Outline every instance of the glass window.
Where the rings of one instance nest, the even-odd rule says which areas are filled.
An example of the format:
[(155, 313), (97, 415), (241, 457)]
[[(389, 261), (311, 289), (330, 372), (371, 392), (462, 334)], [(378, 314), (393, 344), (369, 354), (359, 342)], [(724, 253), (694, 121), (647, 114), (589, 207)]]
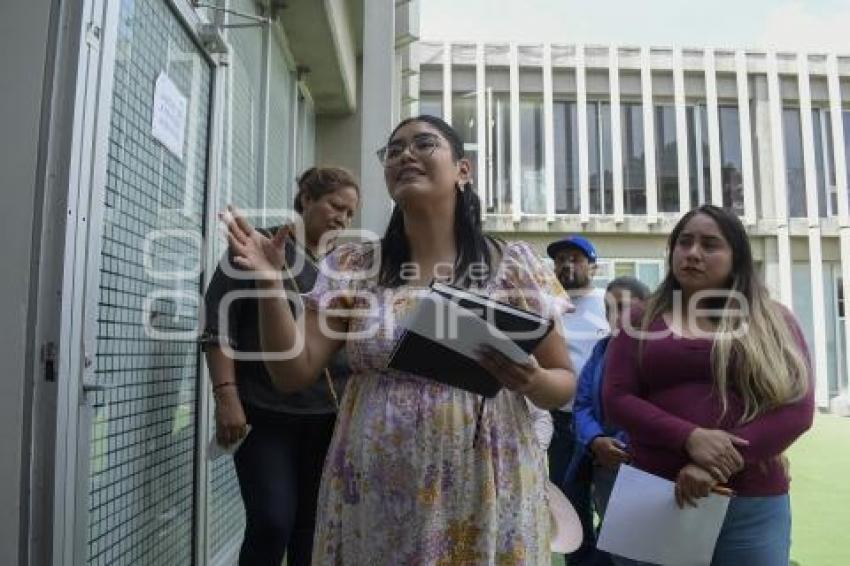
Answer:
[(587, 107), (588, 135), (590, 212), (594, 214), (613, 214), (613, 183), (610, 104), (606, 102), (588, 102)]
[(634, 277), (636, 274), (636, 266), (635, 262), (631, 261), (616, 261), (614, 268), (614, 277), (616, 278), (625, 276), (629, 276)]
[(511, 196), (510, 105), (508, 92), (495, 92), (489, 87), (487, 93), (487, 110), (488, 118), (487, 141), (487, 211), (496, 214), (508, 214), (512, 213)]
[(624, 212), (628, 214), (646, 214), (646, 196), (643, 121), (643, 111), (641, 103), (622, 103), (621, 108), (621, 117), (623, 160)]
[(710, 154), (706, 108), (704, 104), (687, 106), (686, 113), (688, 136), (688, 148), (690, 184), (690, 196), (691, 206), (695, 207), (710, 202)]
[(643, 262), (638, 264), (637, 278), (649, 288), (650, 292), (654, 291), (661, 281), (662, 271), (662, 264), (659, 262)]
[(520, 99), (520, 145), (521, 165), (520, 169), (521, 181), (522, 210), (524, 213), (539, 214), (545, 213), (546, 209), (543, 156), (544, 152), (543, 106), (541, 97), (536, 95), (522, 95)]
[(742, 170), (742, 156), (740, 140), (740, 132), (739, 111), (737, 106), (721, 106), (718, 108), (719, 116), (721, 152), (721, 172), (723, 207), (728, 208), (741, 217), (744, 213), (743, 177)]
[(663, 262), (655, 259), (634, 259), (606, 260), (600, 259), (597, 263), (597, 268), (593, 280), (594, 287), (603, 289), (613, 280), (618, 277), (627, 276), (635, 277), (648, 286), (651, 292), (657, 287), (663, 276)]
[(420, 93), (419, 108), (419, 115), (430, 115), (442, 118), (443, 114), (442, 93), (426, 92)]
[(804, 161), (802, 143), (802, 135), (799, 108), (783, 108), (783, 131), (786, 166), (788, 216), (793, 217), (806, 217), (807, 211), (805, 189), (805, 182)]
[(814, 108), (812, 112), (813, 135), (819, 216), (824, 217), (837, 215), (837, 196), (836, 179), (833, 155), (832, 130), (830, 113), (827, 109)]
[(660, 212), (679, 212), (678, 175), (678, 147), (676, 133), (676, 120), (675, 105), (655, 105), (656, 168), (658, 192), (658, 202), (657, 207)]
[(555, 205), (557, 213), (575, 214), (580, 212), (579, 168), (578, 151), (577, 109), (576, 102), (555, 101), (553, 121), (554, 125), (554, 148)]
[(476, 91), (470, 92), (454, 92), (452, 98), (452, 125), (459, 135), (463, 143), (465, 155), (470, 161), (473, 182), (478, 182), (477, 165), (478, 146), (477, 141), (477, 100)]

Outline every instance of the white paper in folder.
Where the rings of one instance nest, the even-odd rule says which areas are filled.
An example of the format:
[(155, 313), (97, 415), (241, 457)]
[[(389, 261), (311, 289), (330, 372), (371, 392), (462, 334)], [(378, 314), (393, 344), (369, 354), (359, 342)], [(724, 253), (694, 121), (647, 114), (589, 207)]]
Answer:
[(675, 501), (673, 482), (647, 473), (627, 465), (621, 465), (609, 502), (597, 544), (598, 548), (614, 554), (637, 560), (665, 565), (688, 566), (709, 565), (726, 513), (730, 497), (714, 494), (699, 500), (698, 507), (679, 508)]

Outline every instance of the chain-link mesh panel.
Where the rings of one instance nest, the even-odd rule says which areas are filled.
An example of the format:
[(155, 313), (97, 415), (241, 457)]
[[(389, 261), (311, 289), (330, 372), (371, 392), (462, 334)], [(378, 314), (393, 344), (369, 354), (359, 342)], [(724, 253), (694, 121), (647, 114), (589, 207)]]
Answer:
[(287, 208), (291, 207), (296, 175), (301, 172), (294, 172), (291, 162), (292, 106), (293, 90), (293, 76), (280, 52), (277, 41), (273, 41), (273, 50), (269, 67), (269, 117), (268, 132), (266, 202), (267, 208)]
[[(110, 132), (97, 318), (96, 379), (111, 388), (94, 394), (89, 486), (88, 563), (93, 564), (191, 564), (195, 437), (195, 411), (199, 370), (196, 337), (198, 314), (199, 268), (206, 178), (211, 70), (167, 4), (160, 0), (123, 0), (121, 4)], [(161, 72), (168, 76), (188, 103), (182, 159), (172, 154), (151, 136), (154, 84)]]

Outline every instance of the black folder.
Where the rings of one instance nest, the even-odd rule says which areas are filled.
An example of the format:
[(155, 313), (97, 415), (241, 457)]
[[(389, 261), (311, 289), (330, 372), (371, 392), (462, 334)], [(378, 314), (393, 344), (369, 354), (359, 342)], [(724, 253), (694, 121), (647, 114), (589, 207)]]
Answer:
[[(389, 368), (412, 373), (488, 397), (494, 397), (502, 387), (501, 383), (480, 366), (472, 356), (456, 351), (468, 347), (468, 336), (448, 337), (415, 332), (408, 327), (398, 340), (388, 362)], [(505, 338), (509, 339), (525, 353), (530, 354), (552, 329), (554, 325), (552, 320), (474, 292), (435, 282), (431, 287), (430, 296), (422, 299), (408, 322), (419, 316), (429, 316), (419, 310), (447, 307), (447, 311), (453, 311), (454, 307), (447, 306), (445, 302), (450, 302), (467, 314), (471, 313), (491, 327), (498, 329), (494, 337), (483, 342), (499, 349), (506, 349)]]

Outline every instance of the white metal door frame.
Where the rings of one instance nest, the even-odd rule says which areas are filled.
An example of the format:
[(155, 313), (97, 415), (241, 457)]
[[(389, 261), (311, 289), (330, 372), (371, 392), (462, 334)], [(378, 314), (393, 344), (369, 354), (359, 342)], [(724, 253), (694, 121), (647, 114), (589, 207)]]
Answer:
[(77, 66), (68, 187), (67, 223), (65, 229), (64, 269), (60, 323), (61, 340), (58, 355), (58, 377), (54, 490), (52, 562), (57, 565), (67, 564), (69, 559), (77, 563), (85, 549), (80, 540), (80, 513), (86, 511), (86, 503), (80, 496), (80, 487), (88, 479), (80, 476), (80, 442), (86, 443), (87, 434), (80, 434), (79, 421), (88, 417), (81, 408), (85, 402), (84, 384), (87, 361), (84, 340), (86, 321), (84, 309), (88, 268), (93, 252), (89, 247), (92, 230), (98, 230), (102, 220), (102, 212), (91, 206), (94, 198), (93, 192), (101, 191), (104, 184), (109, 123), (111, 112), (112, 87), (119, 2), (105, 0), (85, 0), (83, 4), (80, 33), (81, 40)]
[[(88, 504), (91, 406), (87, 402), (87, 392), (102, 389), (94, 380), (94, 360), (97, 331), (97, 310), (107, 162), (120, 2), (116, 0), (83, 0), (78, 19), (70, 15), (69, 21), (78, 21), (79, 27), (69, 33), (69, 45), (79, 41), (79, 51), (71, 62), (77, 68), (67, 85), (57, 85), (58, 97), (71, 92), (74, 98), (73, 109), (69, 111), (68, 187), (62, 256), (61, 310), (56, 334), (59, 339), (56, 359), (57, 379), (52, 513), (47, 513), (52, 529), (52, 563), (58, 565), (85, 563), (87, 553)], [(224, 87), (223, 69), (217, 56), (206, 56), (213, 73), (213, 83), (207, 183), (206, 237), (214, 232), (215, 196), (218, 190)], [(198, 388), (198, 404), (194, 536), (193, 554), (197, 563), (206, 562), (205, 512), (206, 508), (206, 424), (209, 413), (206, 389)], [(198, 17), (187, 0), (164, 0), (174, 11), (176, 16), (197, 41)], [(206, 265), (214, 265), (210, 245), (204, 251)], [(50, 140), (51, 145), (65, 140)], [(204, 284), (210, 275), (206, 269)], [(199, 42), (199, 52), (206, 55)]]

